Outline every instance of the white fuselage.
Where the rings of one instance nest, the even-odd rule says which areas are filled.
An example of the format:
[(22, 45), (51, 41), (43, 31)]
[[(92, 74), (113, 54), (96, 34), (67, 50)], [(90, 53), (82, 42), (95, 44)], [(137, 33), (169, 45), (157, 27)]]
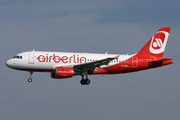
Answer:
[[(6, 62), (6, 65), (11, 68), (16, 69), (28, 71), (45, 71), (49, 72), (55, 70), (55, 69), (57, 66), (68, 67), (73, 67), (74, 65), (81, 64), (85, 63), (92, 62), (104, 59), (111, 57), (111, 58), (114, 57), (118, 56), (117, 54), (102, 54), (84, 53), (79, 53), (61, 52), (51, 52), (33, 51), (28, 51), (30, 52), (26, 52), (20, 53), (16, 55), (17, 57), (11, 59)], [(100, 66), (102, 67), (100, 68), (111, 66), (119, 63), (128, 59), (134, 55), (120, 55), (119, 56), (117, 59), (113, 60), (107, 65)]]

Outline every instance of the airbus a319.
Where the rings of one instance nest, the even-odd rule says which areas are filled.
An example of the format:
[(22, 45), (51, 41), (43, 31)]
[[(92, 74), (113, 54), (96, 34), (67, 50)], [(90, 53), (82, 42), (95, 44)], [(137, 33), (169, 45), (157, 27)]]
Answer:
[(7, 61), (6, 64), (8, 67), (16, 70), (29, 71), (30, 73), (30, 77), (27, 81), (32, 82), (32, 76), (33, 72), (50, 72), (52, 78), (59, 79), (70, 78), (76, 75), (79, 75), (83, 78), (79, 81), (83, 85), (90, 85), (90, 80), (88, 79), (88, 75), (101, 74), (119, 74), (132, 72), (149, 69), (159, 67), (173, 63), (172, 59), (163, 58), (163, 54), (165, 49), (169, 34), (170, 30), (170, 27), (162, 27), (147, 43), (139, 52), (131, 55), (113, 54), (103, 54), (81, 53), (60, 52), (34, 51), (23, 52), (16, 55), (12, 58)]

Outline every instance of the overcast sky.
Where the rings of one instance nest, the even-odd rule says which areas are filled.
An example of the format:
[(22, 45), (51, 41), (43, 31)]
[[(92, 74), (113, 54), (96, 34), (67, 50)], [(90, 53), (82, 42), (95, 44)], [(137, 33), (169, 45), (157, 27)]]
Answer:
[[(180, 62), (179, 48), (180, 42), (180, 13), (180, 0), (153, 0), (149, 1), (139, 0), (92, 0), (88, 1), (82, 0), (0, 0), (0, 43), (1, 62), (0, 67), (1, 71), (0, 76), (0, 120), (7, 120), (84, 120), (162, 120), (176, 120), (180, 118), (180, 72), (179, 74)], [(5, 62), (20, 52), (35, 50), (70, 52), (108, 53), (123, 54), (132, 54), (138, 52), (161, 27), (172, 27), (164, 55), (165, 58), (173, 58), (174, 64), (159, 68), (132, 73), (117, 75), (102, 75), (88, 76), (92, 83), (88, 86), (84, 86), (80, 85), (81, 76), (77, 76), (67, 79), (56, 80), (51, 78), (49, 73), (33, 73), (33, 83), (28, 83), (29, 73), (10, 69), (5, 66)]]

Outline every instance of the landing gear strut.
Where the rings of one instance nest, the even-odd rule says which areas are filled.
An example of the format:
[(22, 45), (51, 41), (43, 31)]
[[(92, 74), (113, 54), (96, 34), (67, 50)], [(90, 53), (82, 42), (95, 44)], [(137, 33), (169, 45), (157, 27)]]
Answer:
[[(82, 77), (81, 82), (80, 80), (81, 85), (89, 85), (90, 83), (90, 79), (89, 81), (88, 76), (87, 71), (86, 71), (82, 73)], [(84, 80), (84, 76), (85, 74), (86, 78)]]
[(33, 71), (30, 71), (30, 79), (29, 77), (28, 82), (32, 82), (32, 77)]

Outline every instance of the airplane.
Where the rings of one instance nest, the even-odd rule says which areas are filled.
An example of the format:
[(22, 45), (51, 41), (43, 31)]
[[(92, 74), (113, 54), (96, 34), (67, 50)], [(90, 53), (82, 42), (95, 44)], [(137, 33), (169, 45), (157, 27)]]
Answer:
[(172, 59), (164, 58), (163, 59), (163, 55), (171, 28), (169, 27), (162, 27), (145, 45), (139, 52), (131, 55), (113, 54), (106, 54), (108, 53), (102, 54), (89, 53), (61, 52), (56, 52), (38, 51), (32, 50), (34, 51), (23, 52), (16, 55), (12, 58), (7, 61), (6, 64), (7, 67), (17, 70), (28, 71), (30, 72), (30, 77), (27, 82), (32, 82), (32, 76), (33, 72), (50, 72), (52, 78), (59, 79), (66, 78), (70, 78), (79, 74), (83, 78), (79, 81), (83, 85), (90, 85), (90, 80), (88, 79), (88, 75), (100, 74), (104, 75), (113, 74), (120, 74), (139, 71), (154, 68), (159, 67), (173, 63)]

